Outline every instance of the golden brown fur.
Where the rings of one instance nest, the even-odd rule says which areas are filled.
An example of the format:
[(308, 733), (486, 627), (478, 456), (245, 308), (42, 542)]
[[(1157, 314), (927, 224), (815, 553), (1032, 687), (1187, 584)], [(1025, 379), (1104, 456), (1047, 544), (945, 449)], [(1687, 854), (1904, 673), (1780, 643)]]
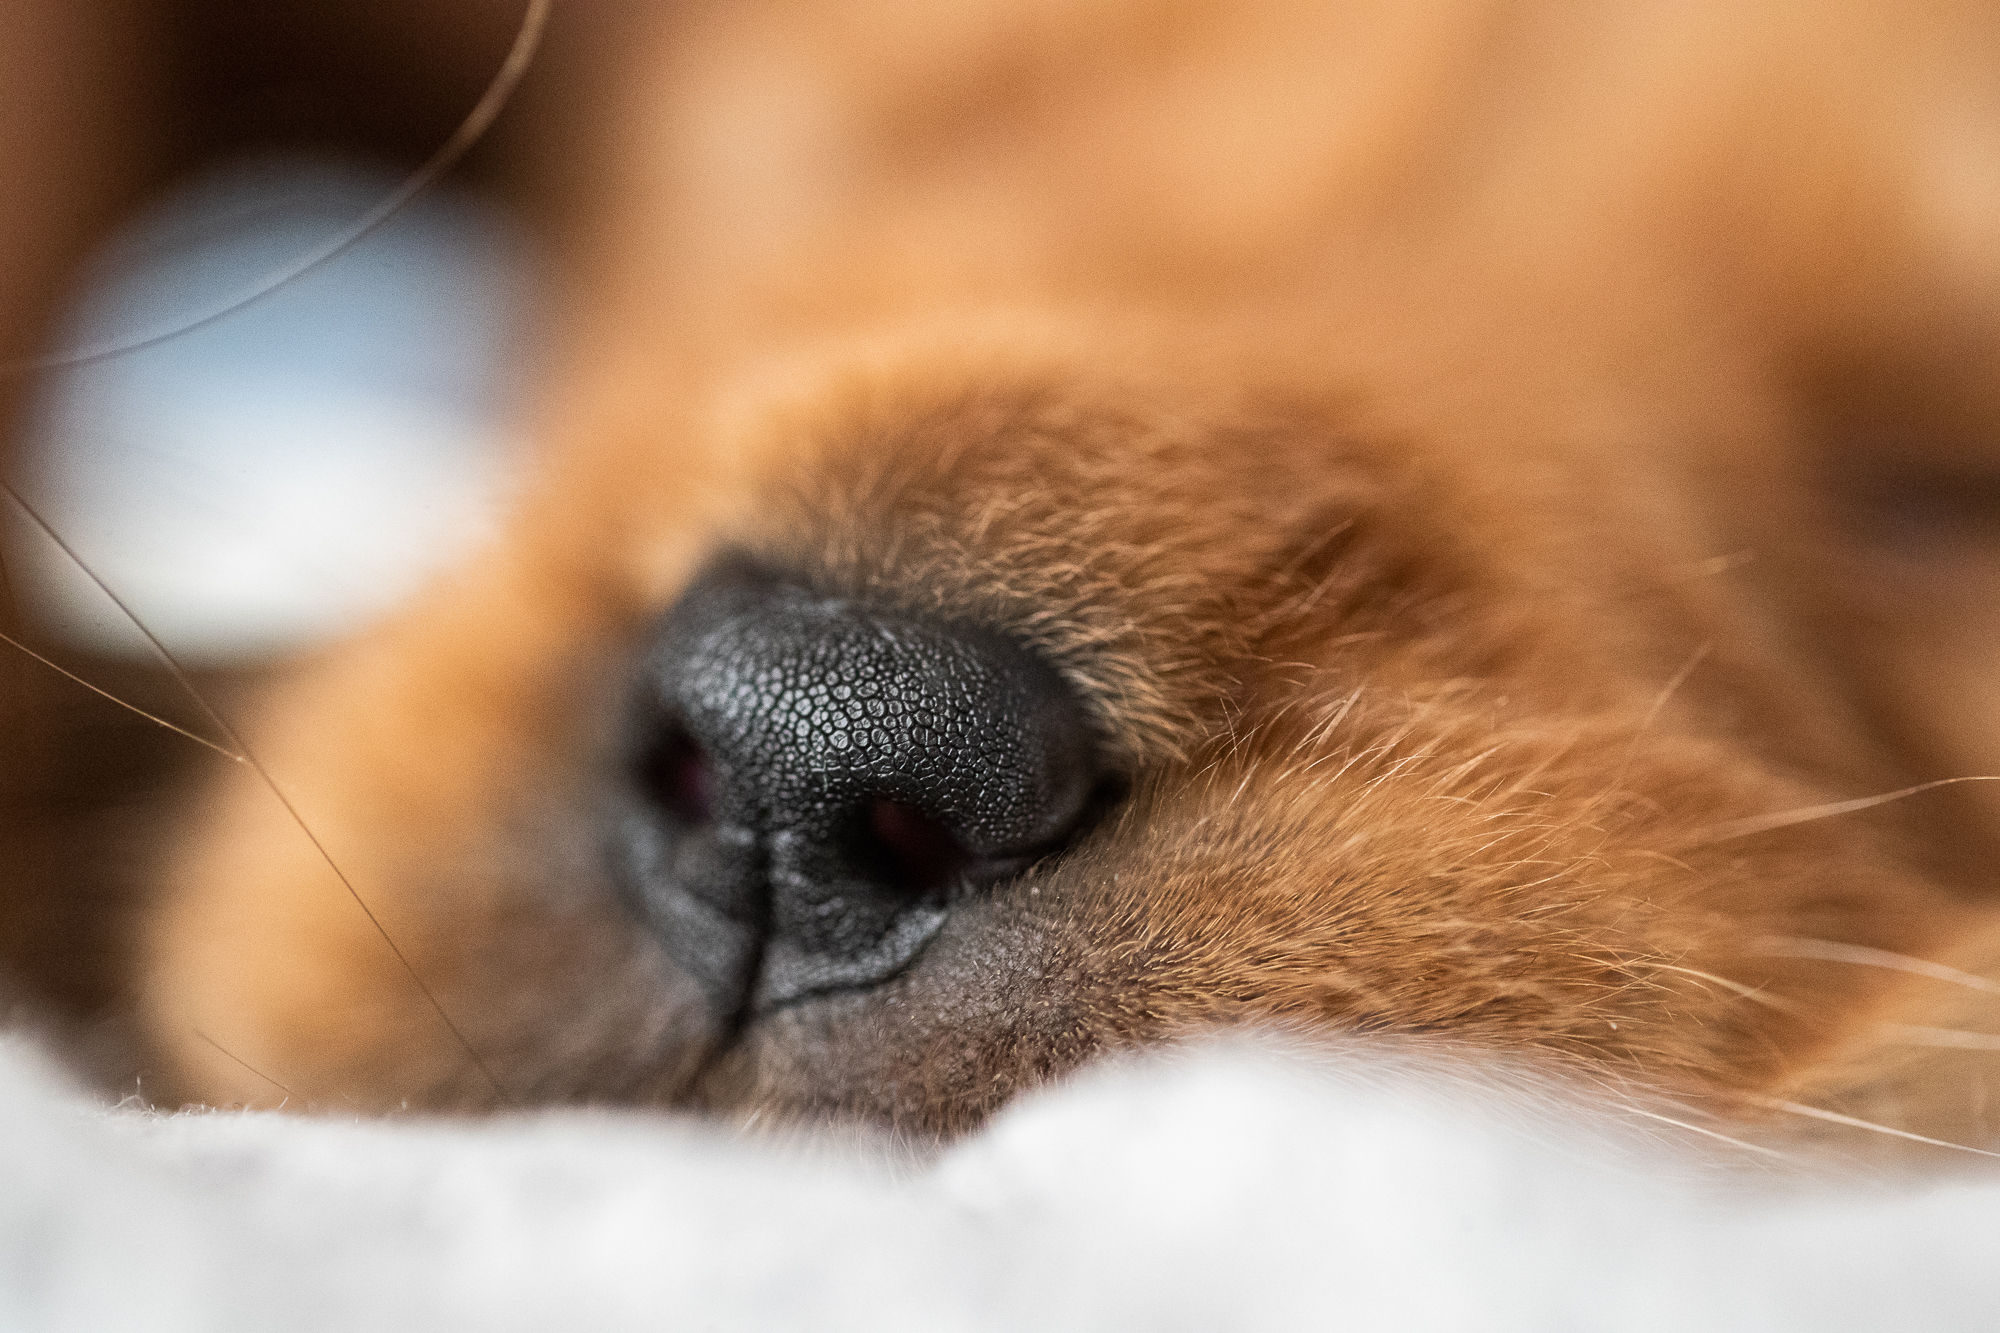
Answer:
[[(176, 1098), (245, 1102), (376, 1106), (594, 1099), (866, 1117), (948, 1131), (1101, 1050), (1239, 1022), (1456, 1035), (1752, 1115), (1807, 1099), (1943, 1136), (1987, 1136), (1973, 1054), (1911, 1075), (1907, 1029), (1977, 1026), (1976, 990), (1900, 971), (1887, 954), (1978, 969), (1992, 934), (2000, 792), (1971, 782), (1805, 823), (1766, 818), (2000, 768), (1995, 452), (2000, 435), (2000, 13), (1973, 3), (1542, 4), (1167, 0), (778, 3), (735, 0), (637, 22), (597, 118), (539, 417), (540, 459), (501, 540), (391, 623), (296, 670), (254, 709), (247, 739), (500, 1085), (490, 1085), (287, 812), (249, 772), (219, 774), (173, 853), (143, 953), (143, 1018)], [(912, 969), (876, 990), (809, 1001), (735, 1032), (719, 1030), (608, 880), (599, 845), (623, 692), (640, 637), (705, 560), (742, 549), (825, 587), (996, 626), (1043, 651), (1080, 690), (1133, 783), (1130, 797), (1079, 846), (959, 912)]]

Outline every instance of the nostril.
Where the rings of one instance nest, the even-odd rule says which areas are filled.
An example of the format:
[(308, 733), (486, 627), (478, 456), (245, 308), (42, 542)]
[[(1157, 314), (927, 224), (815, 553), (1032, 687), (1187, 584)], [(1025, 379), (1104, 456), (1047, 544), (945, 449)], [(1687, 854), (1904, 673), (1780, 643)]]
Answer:
[(995, 630), (816, 591), (743, 560), (729, 560), (704, 575), (663, 618), (639, 675), (637, 780), (643, 805), (620, 823), (618, 860), (670, 953), (711, 989), (719, 1013), (767, 1010), (805, 996), (880, 983), (911, 962), (952, 912), (1074, 841), (1098, 815), (1109, 784), (1091, 717), (1056, 668), (1031, 648)]
[(900, 802), (879, 798), (870, 803), (865, 826), (884, 882), (910, 899), (924, 898), (961, 880), (972, 865), (975, 858), (943, 824), (917, 808)]
[(680, 726), (671, 727), (645, 758), (641, 775), (643, 786), (663, 808), (688, 825), (705, 825), (714, 819), (715, 782), (711, 764), (702, 747)]

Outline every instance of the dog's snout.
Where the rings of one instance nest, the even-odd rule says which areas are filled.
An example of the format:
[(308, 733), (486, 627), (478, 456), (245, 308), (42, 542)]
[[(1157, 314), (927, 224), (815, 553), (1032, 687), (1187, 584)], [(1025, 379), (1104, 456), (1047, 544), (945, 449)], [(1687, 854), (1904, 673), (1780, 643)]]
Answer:
[(1001, 633), (817, 592), (739, 560), (709, 573), (666, 616), (641, 672), (637, 802), (618, 839), (639, 902), (677, 960), (704, 982), (722, 1013), (768, 1009), (808, 995), (873, 984), (904, 968), (964, 896), (1015, 874), (1074, 837), (1106, 785), (1092, 726), (1080, 701), (1048, 662)]

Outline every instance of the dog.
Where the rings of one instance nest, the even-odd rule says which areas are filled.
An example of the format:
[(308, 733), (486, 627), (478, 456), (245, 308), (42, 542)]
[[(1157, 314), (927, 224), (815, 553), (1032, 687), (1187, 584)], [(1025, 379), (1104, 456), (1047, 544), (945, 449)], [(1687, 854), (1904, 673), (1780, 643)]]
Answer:
[(1444, 1039), (1467, 1058), (1536, 1063), (1759, 1127), (1844, 1119), (1961, 1144), (1983, 1140), (2000, 801), (2000, 727), (1990, 719), (2000, 406), (2000, 12), (1953, 0), (1567, 5), (1539, 0), (1088, 0), (716, 2), (627, 15), (535, 96), (585, 143), (559, 171), (564, 295), (543, 330), (536, 460), (499, 537), (386, 624), (290, 668), (246, 709), (226, 762), (179, 801), (131, 968), (137, 1016), (162, 1102), (478, 1110), (542, 1103), (619, 1102), (949, 1136), (1100, 1054), (1238, 1025)]

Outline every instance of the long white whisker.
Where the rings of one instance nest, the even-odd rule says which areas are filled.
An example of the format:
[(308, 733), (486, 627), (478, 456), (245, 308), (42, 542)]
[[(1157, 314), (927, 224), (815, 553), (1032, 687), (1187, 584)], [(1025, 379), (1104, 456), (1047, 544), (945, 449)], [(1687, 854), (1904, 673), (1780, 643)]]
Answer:
[(1796, 1015), (1803, 1012), (1799, 1006), (1765, 993), (1760, 989), (1706, 972), (1683, 966), (1658, 963), (1652, 965), (1654, 969), (1681, 973), (1716, 984), (1742, 997), (1782, 1012)]
[(2000, 1034), (1986, 1033), (1934, 1027), (1892, 1024), (1883, 1024), (1877, 1029), (1891, 1040), (1913, 1046), (1975, 1050), (2000, 1051)]
[(1705, 1127), (1636, 1106), (1628, 1104), (1621, 1107), (1625, 1111), (1708, 1137), (1752, 1153), (1764, 1155), (1783, 1161), (1793, 1161), (1792, 1155), (1763, 1145), (1754, 1144)]
[(1760, 1099), (1761, 1104), (1789, 1113), (1924, 1144), (1982, 1156), (2000, 1158), (2000, 1152), (1983, 1149), (1934, 1138), (1794, 1102)]
[(1962, 783), (2000, 780), (2000, 775), (1979, 775), (1937, 780), (1879, 795), (1728, 821), (1700, 830), (1681, 846), (1685, 848), (1700, 848), (1781, 828), (1863, 810), (1943, 787)]
[(1752, 949), (1760, 955), (1812, 959), (1897, 970), (1991, 994), (2000, 994), (2000, 983), (1938, 963), (1871, 947), (1809, 938), (1791, 937), (1767, 937), (1753, 943)]

